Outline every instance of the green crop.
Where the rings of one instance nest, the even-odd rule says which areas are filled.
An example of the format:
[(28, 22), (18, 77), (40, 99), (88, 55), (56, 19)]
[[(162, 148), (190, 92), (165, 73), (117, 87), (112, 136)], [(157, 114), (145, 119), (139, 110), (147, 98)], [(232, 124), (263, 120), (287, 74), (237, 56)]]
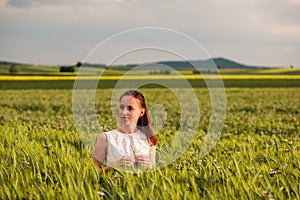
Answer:
[[(0, 97), (0, 168), (0, 199), (300, 199), (300, 119), (300, 88), (236, 88), (226, 89), (227, 101), (227, 114), (221, 137), (214, 149), (204, 159), (198, 156), (209, 122), (211, 110), (209, 92), (205, 89), (196, 89), (201, 115), (198, 134), (187, 151), (167, 167), (156, 171), (137, 174), (127, 173), (113, 170), (106, 174), (98, 172), (91, 159), (92, 154), (83, 143), (77, 133), (77, 128), (73, 121), (72, 108), (72, 90), (2, 90)], [(160, 150), (172, 140), (180, 125), (180, 106), (175, 97), (168, 89), (149, 89), (145, 88), (141, 91), (145, 94), (149, 110), (154, 105), (159, 104), (165, 109), (167, 116), (163, 128), (157, 131), (159, 139), (157, 155), (157, 162), (164, 162), (159, 157)], [(99, 123), (103, 131), (110, 130), (117, 127), (112, 115), (110, 98), (113, 89), (97, 90), (95, 106)]]

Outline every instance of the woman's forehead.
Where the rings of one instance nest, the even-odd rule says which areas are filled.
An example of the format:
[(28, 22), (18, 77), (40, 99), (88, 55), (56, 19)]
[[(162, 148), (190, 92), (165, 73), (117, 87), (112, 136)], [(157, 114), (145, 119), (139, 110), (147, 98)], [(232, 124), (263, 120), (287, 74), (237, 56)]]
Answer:
[(123, 96), (121, 99), (120, 104), (125, 105), (139, 105), (140, 103), (139, 99), (136, 98), (131, 96)]

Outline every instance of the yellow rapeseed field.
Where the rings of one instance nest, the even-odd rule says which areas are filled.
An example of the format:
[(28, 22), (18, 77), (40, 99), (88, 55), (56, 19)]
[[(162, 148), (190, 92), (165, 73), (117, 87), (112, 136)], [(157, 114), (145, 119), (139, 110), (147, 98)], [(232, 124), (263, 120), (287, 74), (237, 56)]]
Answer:
[(1, 76), (0, 77), (0, 81), (16, 81), (21, 80), (19, 81), (44, 80), (93, 80), (97, 79), (106, 80), (118, 80), (122, 79), (127, 80), (157, 80), (162, 79), (166, 80), (181, 79), (195, 80), (196, 79), (217, 79), (221, 78), (225, 80), (232, 79), (243, 79), (247, 80), (256, 79), (290, 79), (288, 80), (294, 79), (292, 80), (299, 79), (300, 81), (300, 75), (220, 75), (222, 76), (214, 75), (181, 75), (183, 76), (177, 75), (155, 75), (151, 76), (147, 75), (138, 75), (122, 76), (118, 75), (112, 76), (17, 76), (3, 75)]

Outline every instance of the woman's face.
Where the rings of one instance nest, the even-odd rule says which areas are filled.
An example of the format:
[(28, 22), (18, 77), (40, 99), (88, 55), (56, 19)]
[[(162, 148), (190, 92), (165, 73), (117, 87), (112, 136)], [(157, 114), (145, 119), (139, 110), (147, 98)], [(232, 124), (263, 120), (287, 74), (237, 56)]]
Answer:
[(136, 126), (137, 122), (140, 117), (144, 115), (145, 111), (145, 109), (140, 107), (140, 101), (137, 99), (131, 96), (123, 96), (121, 99), (120, 103), (119, 114), (122, 124), (122, 125), (129, 126)]

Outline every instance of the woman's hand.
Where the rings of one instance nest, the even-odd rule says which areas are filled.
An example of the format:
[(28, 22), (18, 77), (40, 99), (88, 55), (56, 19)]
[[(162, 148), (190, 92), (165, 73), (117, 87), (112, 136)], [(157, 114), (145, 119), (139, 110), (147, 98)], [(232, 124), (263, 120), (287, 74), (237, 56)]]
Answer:
[(122, 166), (129, 167), (127, 166), (131, 167), (135, 165), (135, 161), (134, 157), (130, 156), (122, 156), (124, 157), (120, 157), (122, 158), (114, 162), (109, 164), (112, 167), (124, 167)]
[(151, 165), (151, 163), (148, 155), (137, 155), (135, 161), (136, 159), (136, 164), (139, 166), (146, 167), (150, 167)]
[(116, 168), (120, 167), (122, 168), (124, 167), (128, 169), (132, 168), (132, 169), (136, 167), (141, 168), (151, 168), (152, 166), (152, 164), (150, 160), (148, 155), (139, 155), (135, 157), (135, 159), (131, 156), (124, 156), (120, 159), (114, 162), (109, 164), (110, 167), (114, 167)]

